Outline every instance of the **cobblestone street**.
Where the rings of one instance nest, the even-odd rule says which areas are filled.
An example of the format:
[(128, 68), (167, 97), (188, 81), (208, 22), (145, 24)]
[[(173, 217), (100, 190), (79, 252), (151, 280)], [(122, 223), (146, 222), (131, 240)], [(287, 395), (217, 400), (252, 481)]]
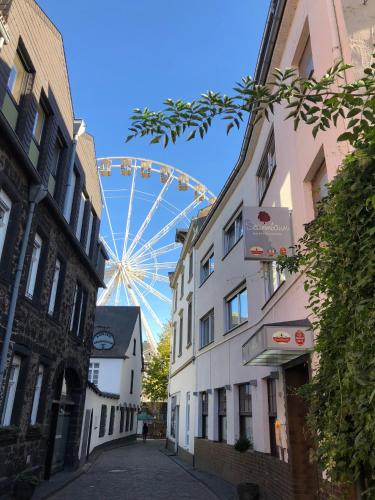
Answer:
[[(55, 500), (94, 500), (110, 500), (126, 499), (137, 500), (160, 499), (174, 500), (175, 499), (208, 500), (227, 499), (234, 498), (234, 491), (231, 486), (207, 475), (202, 476), (203, 480), (197, 475), (192, 475), (187, 469), (182, 467), (171, 458), (163, 453), (164, 441), (148, 441), (145, 445), (139, 442), (133, 445), (118, 448), (104, 452), (99, 457), (86, 473), (82, 474), (79, 478), (51, 497)], [(210, 481), (215, 489), (219, 488), (219, 495), (206, 485)]]

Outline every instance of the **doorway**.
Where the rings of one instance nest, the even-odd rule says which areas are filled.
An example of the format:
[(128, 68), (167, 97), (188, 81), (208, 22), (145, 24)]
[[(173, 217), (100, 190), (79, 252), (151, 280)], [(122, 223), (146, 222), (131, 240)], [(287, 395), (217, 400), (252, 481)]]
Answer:
[(285, 368), (285, 378), (287, 398), (287, 413), (289, 433), (289, 453), (292, 470), (294, 494), (295, 500), (312, 500), (319, 499), (319, 471), (317, 465), (312, 462), (311, 458), (313, 447), (313, 443), (307, 428), (306, 418), (308, 413), (308, 406), (305, 400), (300, 397), (297, 392), (299, 388), (309, 382), (309, 366), (307, 361)]

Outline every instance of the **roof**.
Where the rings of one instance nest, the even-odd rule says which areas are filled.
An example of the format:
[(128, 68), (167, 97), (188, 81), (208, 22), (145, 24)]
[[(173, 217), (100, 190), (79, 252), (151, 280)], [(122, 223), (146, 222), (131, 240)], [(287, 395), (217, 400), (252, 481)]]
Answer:
[(120, 358), (124, 359), (132, 336), (137, 319), (140, 318), (140, 307), (134, 306), (97, 306), (94, 327), (94, 336), (101, 332), (105, 332), (112, 336), (114, 341), (113, 347), (105, 349), (96, 349), (93, 345), (91, 352), (91, 357), (108, 358)]
[(112, 399), (119, 399), (120, 397), (120, 395), (112, 393), (106, 392), (101, 391), (97, 386), (89, 381), (87, 381), (87, 387), (100, 396)]

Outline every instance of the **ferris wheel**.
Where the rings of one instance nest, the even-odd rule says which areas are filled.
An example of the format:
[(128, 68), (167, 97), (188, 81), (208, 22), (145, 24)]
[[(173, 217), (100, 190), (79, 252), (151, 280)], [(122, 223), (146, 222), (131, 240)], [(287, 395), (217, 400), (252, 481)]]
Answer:
[(106, 157), (97, 159), (97, 163), (105, 217), (102, 221), (101, 239), (110, 257), (106, 264), (105, 277), (106, 288), (99, 294), (97, 305), (133, 305), (141, 307), (142, 328), (145, 333), (151, 350), (155, 351), (157, 345), (153, 331), (163, 328), (163, 313), (169, 315), (171, 302), (168, 273), (174, 270), (178, 262), (180, 243), (175, 240), (174, 230), (180, 224), (187, 229), (193, 216), (197, 213), (199, 206), (210, 206), (215, 201), (215, 195), (196, 179), (177, 168), (154, 160), (132, 157)]

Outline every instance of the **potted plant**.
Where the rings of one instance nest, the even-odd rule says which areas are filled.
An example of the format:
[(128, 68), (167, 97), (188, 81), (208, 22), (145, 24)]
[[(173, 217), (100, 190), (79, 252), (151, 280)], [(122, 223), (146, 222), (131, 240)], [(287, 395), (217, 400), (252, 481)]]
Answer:
[(250, 448), (252, 448), (252, 444), (250, 440), (245, 436), (240, 436), (238, 440), (236, 442), (234, 446), (235, 449), (240, 452), (244, 452), (248, 450)]
[(20, 473), (17, 477), (14, 484), (13, 493), (16, 500), (30, 500), (32, 497), (36, 487), (40, 483), (38, 476), (30, 474), (24, 473)]

